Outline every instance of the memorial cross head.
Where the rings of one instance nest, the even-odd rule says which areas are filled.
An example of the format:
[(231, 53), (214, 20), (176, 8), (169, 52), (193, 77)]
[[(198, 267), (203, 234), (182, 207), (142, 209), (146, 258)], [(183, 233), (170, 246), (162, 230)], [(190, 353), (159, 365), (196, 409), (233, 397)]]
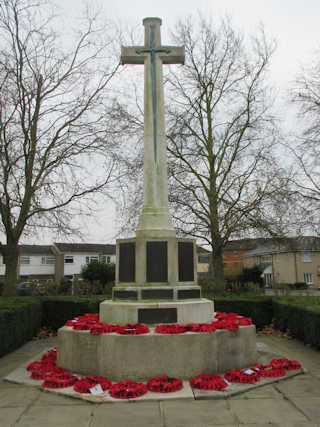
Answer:
[[(184, 47), (172, 46), (161, 46), (161, 38), (160, 31), (161, 19), (157, 18), (146, 18), (142, 21), (145, 27), (145, 46), (138, 46), (122, 47), (121, 56), (121, 64), (145, 64), (145, 73), (151, 73), (151, 81), (152, 113), (153, 136), (154, 152), (154, 160), (157, 164), (157, 141), (158, 137), (157, 118), (159, 112), (158, 108), (157, 89), (163, 90), (162, 73), (157, 72), (157, 60), (161, 61), (160, 66), (163, 64), (184, 64)], [(145, 89), (145, 98), (151, 92)], [(150, 62), (147, 61), (149, 54), (150, 56)], [(159, 113), (164, 115), (163, 110)]]

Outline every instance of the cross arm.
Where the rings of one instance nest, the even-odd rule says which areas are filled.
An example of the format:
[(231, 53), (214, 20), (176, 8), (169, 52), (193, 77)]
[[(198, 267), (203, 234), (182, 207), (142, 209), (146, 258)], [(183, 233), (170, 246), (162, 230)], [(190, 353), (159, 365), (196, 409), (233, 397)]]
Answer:
[(163, 52), (159, 53), (159, 55), (164, 65), (165, 64), (184, 64), (185, 58), (185, 50), (184, 46), (161, 46), (161, 49), (169, 49), (167, 50), (171, 52), (169, 53), (165, 53)]
[(145, 56), (147, 54), (140, 54), (136, 53), (136, 50), (143, 49), (144, 49), (144, 46), (129, 46), (131, 47), (122, 46), (121, 49), (121, 63), (122, 65), (127, 64), (144, 64)]

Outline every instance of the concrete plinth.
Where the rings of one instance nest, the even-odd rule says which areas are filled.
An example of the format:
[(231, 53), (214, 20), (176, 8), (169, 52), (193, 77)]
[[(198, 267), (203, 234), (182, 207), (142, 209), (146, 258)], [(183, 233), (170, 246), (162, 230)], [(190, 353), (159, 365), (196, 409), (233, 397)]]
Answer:
[[(199, 299), (180, 302), (178, 301), (149, 302), (143, 301), (134, 302), (126, 301), (116, 301), (106, 300), (100, 304), (100, 321), (103, 323), (119, 324), (136, 323), (153, 324), (164, 323), (211, 323), (214, 310), (214, 306), (213, 301), (205, 299)], [(175, 318), (166, 317), (175, 315)]]
[(188, 333), (176, 335), (166, 335), (151, 333), (144, 335), (131, 336), (115, 334), (92, 335), (87, 331), (76, 331), (69, 327), (62, 327), (58, 333), (58, 365), (70, 371), (85, 375), (95, 375), (107, 377), (115, 381), (126, 380), (145, 380), (152, 377), (166, 375), (179, 378), (189, 379), (198, 374), (218, 374), (232, 368), (240, 369), (255, 364), (257, 359), (256, 348), (256, 334), (255, 325), (240, 327), (238, 331), (217, 330), (213, 333)]

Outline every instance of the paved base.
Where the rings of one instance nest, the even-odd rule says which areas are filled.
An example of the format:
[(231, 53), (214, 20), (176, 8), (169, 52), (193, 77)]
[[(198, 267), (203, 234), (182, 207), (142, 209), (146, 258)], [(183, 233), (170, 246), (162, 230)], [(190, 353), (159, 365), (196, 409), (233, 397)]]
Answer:
[(163, 427), (203, 427), (207, 426), (244, 427), (320, 427), (320, 352), (313, 349), (296, 340), (290, 340), (258, 334), (257, 339), (261, 363), (266, 363), (269, 352), (281, 357), (298, 360), (306, 370), (305, 374), (274, 383), (223, 399), (198, 400), (192, 399), (175, 399), (164, 401), (148, 401), (126, 402), (98, 405), (79, 399), (75, 399), (54, 393), (46, 393), (35, 387), (3, 381), (3, 378), (30, 359), (35, 359), (40, 352), (53, 347), (57, 344), (56, 338), (40, 341), (31, 341), (19, 349), (0, 359), (0, 427), (7, 427), (128, 427), (156, 426)]
[[(191, 388), (188, 380), (183, 381), (184, 386), (182, 390), (174, 393), (159, 393), (149, 392), (143, 396), (133, 399), (129, 401), (155, 401), (185, 399), (193, 400), (212, 399), (224, 399), (242, 393), (285, 380), (304, 373), (303, 369), (296, 371), (288, 371), (285, 377), (277, 378), (263, 378), (255, 384), (247, 384), (231, 383), (225, 391), (217, 391), (197, 390)], [(75, 392), (72, 387), (61, 389), (42, 389), (45, 391), (57, 394), (85, 400), (95, 403), (125, 402), (127, 400), (112, 398), (107, 391), (100, 395), (96, 395), (80, 393)], [(40, 360), (44, 352), (42, 352), (34, 358), (25, 363), (5, 377), (5, 381), (37, 387), (41, 387), (42, 381), (38, 381), (30, 379), (30, 373), (26, 370), (26, 366), (31, 362), (36, 360)], [(258, 363), (265, 363), (278, 355), (271, 352), (263, 346), (259, 345), (260, 349), (258, 353)], [(71, 372), (74, 374), (80, 376), (77, 372)], [(223, 372), (219, 374), (223, 376)], [(128, 377), (124, 379), (132, 379)]]

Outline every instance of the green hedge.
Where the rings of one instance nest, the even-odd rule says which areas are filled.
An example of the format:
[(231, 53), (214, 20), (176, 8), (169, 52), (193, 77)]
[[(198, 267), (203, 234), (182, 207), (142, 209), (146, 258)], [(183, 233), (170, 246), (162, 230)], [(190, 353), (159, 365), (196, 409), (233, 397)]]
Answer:
[(234, 312), (242, 315), (246, 317), (250, 317), (255, 325), (256, 325), (257, 329), (261, 329), (265, 326), (271, 323), (273, 316), (273, 312), (272, 297), (266, 297), (262, 296), (256, 297), (238, 297), (234, 296), (222, 297), (209, 297), (207, 298), (213, 299), (214, 303), (215, 311), (224, 312)]
[(42, 305), (39, 299), (31, 297), (12, 297), (8, 298), (0, 297), (0, 357), (18, 348), (23, 344), (34, 337), (40, 328), (42, 316)]
[[(57, 329), (64, 325), (66, 321), (80, 315), (99, 312), (99, 303), (107, 298), (103, 297), (95, 298), (79, 298), (78, 297), (45, 297), (41, 298), (29, 297), (0, 298), (0, 357), (14, 350), (32, 338), (42, 326)], [(275, 326), (282, 331), (290, 330), (294, 337), (304, 342), (316, 346), (320, 346), (320, 297), (273, 297), (263, 296), (251, 297), (247, 296), (243, 297), (235, 296), (221, 297), (205, 296), (214, 300), (215, 311), (226, 312), (235, 312), (251, 318), (258, 330), (269, 324), (275, 317)]]
[(316, 297), (305, 297), (295, 298), (289, 297), (279, 298), (273, 298), (273, 308), (276, 328), (282, 331), (289, 330), (292, 336), (302, 341), (306, 344), (310, 344), (317, 347), (320, 347), (320, 298)]
[(82, 298), (65, 296), (63, 297), (46, 297), (42, 298), (43, 311), (42, 326), (48, 327), (56, 330), (65, 324), (67, 320), (69, 320), (77, 316), (89, 313), (99, 313), (99, 303), (107, 298), (103, 297), (97, 298)]

